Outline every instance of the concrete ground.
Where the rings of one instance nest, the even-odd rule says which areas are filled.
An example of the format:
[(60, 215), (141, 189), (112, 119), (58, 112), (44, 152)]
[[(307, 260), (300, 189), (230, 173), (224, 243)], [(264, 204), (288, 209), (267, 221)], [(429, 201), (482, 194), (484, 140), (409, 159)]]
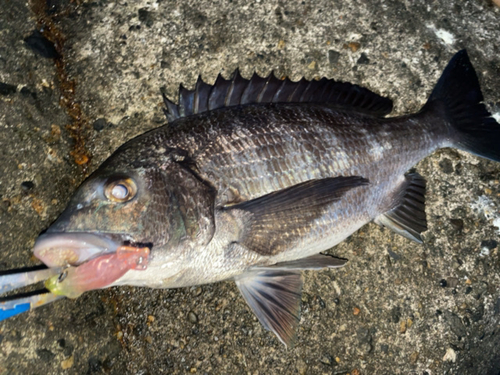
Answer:
[[(160, 89), (173, 99), (180, 82), (191, 88), (199, 74), (211, 83), (219, 72), (227, 77), (237, 66), (247, 78), (255, 71), (266, 76), (271, 70), (294, 79), (325, 76), (362, 85), (395, 100), (395, 115), (419, 110), (453, 52), (466, 47), (477, 70), (488, 108), (500, 117), (500, 8), (488, 0), (462, 1), (328, 0), (308, 1), (183, 1), (153, 0), (119, 1), (1, 0), (0, 15), (0, 270), (38, 264), (30, 253), (36, 236), (57, 217), (80, 182), (121, 144), (144, 131), (165, 124)], [(422, 161), (415, 169), (428, 179), (427, 210), (429, 225), (423, 245), (415, 244), (371, 223), (329, 252), (351, 260), (344, 269), (307, 273), (297, 344), (287, 349), (258, 323), (232, 282), (175, 290), (155, 290), (125, 287), (87, 293), (77, 300), (63, 300), (0, 323), (0, 374), (170, 374), (191, 373), (224, 374), (500, 374), (500, 257), (498, 245), (500, 230), (500, 165), (453, 150), (441, 150)]]

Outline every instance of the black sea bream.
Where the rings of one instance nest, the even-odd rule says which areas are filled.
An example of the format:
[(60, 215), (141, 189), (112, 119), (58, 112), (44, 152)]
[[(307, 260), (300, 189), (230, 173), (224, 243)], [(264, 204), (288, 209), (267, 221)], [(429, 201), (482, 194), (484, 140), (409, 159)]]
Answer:
[(465, 51), (461, 51), (451, 60), (425, 106), (416, 114), (386, 118), (393, 108), (391, 101), (360, 87), (327, 79), (295, 82), (254, 75), (250, 80), (243, 79), (237, 71), (231, 81), (219, 77), (213, 86), (199, 80), (192, 92), (181, 87), (178, 106), (165, 99), (169, 124), (135, 138), (118, 149), (77, 191), (63, 214), (36, 242), (35, 255), (50, 267), (67, 267), (61, 275), (49, 279), (45, 285), (54, 293), (74, 298), (87, 290), (117, 285), (130, 285), (163, 288), (181, 287), (233, 279), (247, 302), (262, 324), (286, 344), (293, 342), (295, 327), (299, 320), (302, 281), (301, 270), (343, 266), (346, 261), (318, 253), (329, 249), (372, 220), (418, 242), (426, 228), (424, 200), (425, 180), (416, 173), (404, 174), (416, 163), (440, 147), (454, 147), (500, 162), (500, 127), (485, 108), (477, 77)]

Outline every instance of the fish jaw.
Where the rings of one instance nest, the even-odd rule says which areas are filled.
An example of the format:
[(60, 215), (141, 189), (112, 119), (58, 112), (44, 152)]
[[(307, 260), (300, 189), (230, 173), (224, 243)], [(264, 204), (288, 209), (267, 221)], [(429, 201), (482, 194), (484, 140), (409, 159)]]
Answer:
[(75, 266), (102, 255), (115, 253), (120, 245), (118, 240), (103, 234), (98, 234), (77, 232), (69, 233), (52, 233), (41, 234), (35, 242), (34, 251), (34, 255), (49, 267), (62, 267), (70, 265)]
[(128, 246), (120, 246), (114, 253), (102, 255), (92, 259), (76, 267), (68, 267), (62, 274), (51, 277), (45, 283), (46, 288), (56, 295), (60, 295), (72, 298), (76, 298), (86, 291), (105, 288), (112, 285), (117, 280), (130, 270), (134, 270), (143, 271), (147, 269), (150, 250), (148, 247), (139, 248)]
[(130, 270), (143, 271), (147, 269), (149, 261), (150, 247), (139, 247), (123, 245), (124, 239), (118, 234), (99, 234), (79, 232), (48, 232), (38, 237), (34, 249), (34, 255), (49, 267), (66, 267), (63, 272), (48, 279), (45, 283), (46, 288), (54, 294), (72, 298), (76, 298), (86, 291), (105, 288), (113, 285), (115, 281), (121, 278)]

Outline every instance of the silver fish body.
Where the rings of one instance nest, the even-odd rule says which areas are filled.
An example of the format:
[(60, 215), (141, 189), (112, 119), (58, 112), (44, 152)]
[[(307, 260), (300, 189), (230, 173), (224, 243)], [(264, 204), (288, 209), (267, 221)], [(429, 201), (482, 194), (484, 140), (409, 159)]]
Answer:
[[(186, 150), (195, 164), (200, 177), (212, 184), (217, 192), (214, 207), (223, 207), (243, 201), (248, 201), (307, 181), (342, 176), (364, 176), (370, 183), (347, 192), (341, 201), (330, 204), (295, 243), (289, 243), (283, 251), (272, 255), (261, 255), (235, 244), (245, 229), (245, 220), (232, 212), (216, 210), (214, 238), (203, 249), (192, 248), (186, 264), (175, 268), (183, 271), (178, 281), (157, 279), (160, 272), (152, 274), (150, 280), (144, 281), (145, 272), (130, 272), (117, 282), (121, 284), (139, 283), (138, 285), (177, 287), (219, 281), (232, 277), (255, 265), (267, 265), (306, 257), (330, 249), (364, 225), (390, 209), (394, 192), (405, 182), (404, 173), (431, 152), (449, 144), (447, 125), (438, 117), (428, 113), (389, 119), (382, 119), (360, 114), (347, 113), (319, 105), (301, 104), (274, 104), (237, 108), (228, 108), (203, 114), (192, 118), (181, 118), (174, 131), (169, 128), (162, 128), (147, 134), (140, 141), (145, 145), (164, 145), (169, 148)], [(245, 122), (239, 121), (239, 116), (245, 117)], [(165, 265), (158, 259), (159, 268)], [(226, 128), (221, 135), (221, 125)], [(230, 253), (237, 256), (227, 257)]]
[[(170, 124), (133, 139), (118, 149), (78, 190), (63, 214), (36, 243), (34, 254), (51, 267), (76, 266), (102, 256), (104, 261), (91, 261), (116, 271), (117, 280), (97, 286), (130, 285), (164, 288), (180, 287), (234, 279), (243, 296), (262, 324), (286, 344), (292, 342), (300, 311), (301, 270), (340, 267), (346, 261), (319, 254), (339, 243), (368, 222), (374, 221), (418, 242), (423, 241), (419, 234), (426, 230), (425, 207), (425, 180), (416, 173), (404, 174), (416, 163), (439, 148), (453, 146), (500, 162), (500, 127), (484, 107), (477, 78), (465, 51), (461, 51), (450, 62), (427, 103), (419, 113), (400, 117), (385, 118), (392, 108), (391, 101), (357, 86), (328, 80), (295, 82), (255, 76), (246, 81), (237, 72), (233, 80), (218, 79), (212, 87), (199, 79), (194, 91), (181, 89), (178, 106), (165, 99)], [(149, 256), (147, 262), (134, 266), (134, 261), (143, 257), (120, 252), (136, 247)], [(70, 284), (76, 279), (63, 277), (50, 283), (56, 292), (59, 283), (74, 291)], [(124, 258), (129, 266), (113, 267)], [(93, 280), (98, 280), (101, 271), (96, 270)]]

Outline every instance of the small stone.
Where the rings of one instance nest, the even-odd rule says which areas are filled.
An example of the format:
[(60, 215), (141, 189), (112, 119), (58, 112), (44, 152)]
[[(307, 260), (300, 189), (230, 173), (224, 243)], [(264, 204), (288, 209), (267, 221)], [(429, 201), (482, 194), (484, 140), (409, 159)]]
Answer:
[(83, 165), (88, 163), (89, 161), (88, 155), (76, 153), (72, 153), (72, 155), (76, 164), (79, 165)]
[(469, 279), (468, 278), (465, 282), (465, 284), (470, 285), (472, 284), (472, 281)]
[(31, 91), (27, 86), (23, 86), (20, 91), (21, 95), (25, 97), (29, 97), (36, 98), (36, 93)]
[(35, 185), (34, 184), (32, 181), (25, 181), (21, 183), (21, 188), (24, 192), (28, 192), (33, 189)]
[(94, 130), (98, 131), (102, 131), (106, 125), (107, 123), (106, 119), (102, 118), (100, 118), (95, 121), (94, 120), (93, 126)]
[(16, 86), (0, 82), (0, 95), (2, 95), (6, 96), (15, 93), (17, 88)]
[(56, 355), (47, 349), (38, 349), (37, 348), (36, 353), (41, 360), (48, 363), (52, 361)]
[(444, 279), (442, 279), (439, 283), (442, 288), (443, 286), (443, 288), (447, 286), (447, 281)]
[(155, 321), (155, 317), (152, 315), (148, 315), (148, 319), (147, 317), (149, 323), (153, 323)]
[(146, 8), (142, 8), (138, 10), (138, 17), (140, 22), (143, 23), (148, 27), (151, 27), (154, 23), (154, 13), (150, 11), (149, 12)]
[(31, 203), (32, 208), (36, 211), (38, 215), (43, 216), (45, 212), (45, 206), (42, 200), (41, 200), (37, 198), (33, 198), (32, 202)]
[(391, 311), (391, 316), (392, 320), (394, 323), (398, 323), (400, 321), (401, 315), (401, 310), (399, 306), (395, 306)]
[(468, 286), (467, 288), (466, 286), (465, 293), (466, 294), (470, 294), (472, 291), (472, 287)]
[(360, 43), (356, 42), (350, 42), (347, 44), (347, 48), (351, 49), (352, 52), (356, 52), (360, 47), (361, 46)]
[(363, 52), (357, 61), (357, 64), (362, 65), (364, 65), (369, 64), (370, 60), (364, 52)]
[(490, 239), (492, 240), (486, 240), (482, 241), (480, 246), (483, 248), (487, 248), (488, 250), (492, 250), (498, 246), (498, 245), (497, 241)]
[(458, 337), (463, 337), (467, 334), (466, 329), (462, 321), (462, 319), (454, 313), (453, 313), (449, 311), (445, 311), (444, 317), (452, 332)]
[(197, 369), (193, 367), (193, 368), (190, 369), (190, 373), (196, 373), (197, 371)]
[(405, 333), (407, 328), (406, 321), (404, 320), (403, 319), (400, 323), (400, 328), (399, 330), (401, 334), (404, 334)]
[(279, 40), (277, 47), (278, 49), (282, 49), (285, 48), (285, 41), (283, 40)]
[(61, 364), (61, 368), (64, 370), (68, 369), (72, 367), (74, 363), (74, 356), (71, 356), (67, 359), (62, 361)]
[(361, 374), (359, 370), (358, 369), (354, 369), (351, 371), (351, 375), (359, 375)]
[(321, 357), (320, 361), (322, 364), (331, 366), (334, 362), (334, 358), (330, 355), (328, 354), (326, 354)]
[(321, 308), (324, 308), (322, 309), (326, 308), (326, 305), (324, 301), (321, 297), (318, 296), (318, 302)]
[(411, 364), (415, 364), (417, 362), (419, 355), (419, 353), (417, 352), (413, 352), (410, 357), (410, 362)]
[(317, 63), (316, 61), (312, 61), (308, 66), (308, 69), (313, 70), (317, 69)]
[(453, 362), (453, 364), (456, 360), (456, 356), (457, 357), (456, 353), (452, 348), (448, 348), (443, 358), (443, 361)]
[(56, 49), (54, 44), (45, 37), (42, 33), (35, 29), (31, 35), (24, 39), (24, 41), (28, 47), (36, 53), (43, 57), (48, 58), (55, 58), (60, 57)]
[(102, 365), (101, 361), (98, 358), (94, 357), (90, 357), (88, 362), (89, 364), (88, 372), (86, 373), (90, 374), (99, 373), (101, 369)]
[(362, 326), (358, 328), (356, 332), (357, 333), (357, 337), (360, 343), (366, 342), (370, 342), (372, 338), (370, 332), (368, 328)]
[(188, 318), (189, 322), (194, 324), (198, 322), (198, 318), (196, 314), (194, 312), (190, 311), (188, 314)]
[(472, 321), (474, 322), (478, 322), (481, 320), (482, 320), (484, 313), (484, 306), (483, 304), (479, 304), (474, 312), (471, 317)]
[(328, 53), (328, 58), (330, 66), (334, 66), (337, 65), (340, 57), (340, 53), (334, 50), (329, 50)]
[(359, 315), (361, 310), (357, 307), (354, 307), (353, 309), (353, 313), (355, 316)]
[(390, 257), (396, 260), (400, 260), (401, 259), (401, 255), (398, 254), (394, 252), (390, 249), (387, 249), (388, 252)]

